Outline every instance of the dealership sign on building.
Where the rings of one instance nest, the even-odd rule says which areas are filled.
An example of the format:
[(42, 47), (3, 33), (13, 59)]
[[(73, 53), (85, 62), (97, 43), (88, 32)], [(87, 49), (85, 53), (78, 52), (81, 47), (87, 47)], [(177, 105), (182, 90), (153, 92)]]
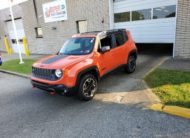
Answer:
[(58, 0), (60, 1), (55, 1), (43, 4), (43, 12), (45, 23), (49, 22), (53, 22), (58, 21), (67, 20), (67, 11), (66, 4), (65, 0)]

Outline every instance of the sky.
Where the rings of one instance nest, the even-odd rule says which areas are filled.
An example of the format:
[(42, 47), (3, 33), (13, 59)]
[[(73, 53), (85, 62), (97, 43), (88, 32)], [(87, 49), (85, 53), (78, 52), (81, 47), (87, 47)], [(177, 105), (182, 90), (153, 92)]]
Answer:
[[(10, 7), (9, 6), (9, 0), (0, 0), (0, 10), (3, 9)], [(12, 0), (14, 5), (27, 1), (28, 0)]]

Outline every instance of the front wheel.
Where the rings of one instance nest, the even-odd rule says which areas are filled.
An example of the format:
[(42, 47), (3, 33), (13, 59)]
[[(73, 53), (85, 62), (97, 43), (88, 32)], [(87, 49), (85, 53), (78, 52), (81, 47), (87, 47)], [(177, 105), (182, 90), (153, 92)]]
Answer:
[(90, 74), (87, 74), (85, 75), (81, 78), (78, 90), (78, 96), (81, 100), (88, 101), (92, 99), (93, 99), (94, 96), (96, 92), (98, 87), (98, 83), (96, 77), (94, 75)]
[(128, 73), (133, 73), (136, 69), (136, 57), (132, 55), (130, 55), (128, 59), (128, 62), (126, 66), (125, 67), (125, 71)]

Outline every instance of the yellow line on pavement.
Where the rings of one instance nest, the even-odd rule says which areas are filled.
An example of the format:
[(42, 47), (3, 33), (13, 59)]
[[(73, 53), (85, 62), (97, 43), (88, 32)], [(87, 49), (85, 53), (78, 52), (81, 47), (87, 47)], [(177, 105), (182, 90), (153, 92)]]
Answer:
[(145, 79), (146, 77), (147, 76), (154, 71), (167, 60), (171, 57), (164, 57), (159, 63), (151, 68), (144, 76)]

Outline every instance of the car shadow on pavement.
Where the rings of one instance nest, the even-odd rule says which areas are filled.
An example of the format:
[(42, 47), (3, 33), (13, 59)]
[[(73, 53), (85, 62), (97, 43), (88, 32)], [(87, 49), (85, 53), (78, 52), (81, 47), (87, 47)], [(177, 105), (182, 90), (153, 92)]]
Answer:
[(131, 74), (127, 74), (125, 73), (123, 68), (120, 68), (110, 73), (105, 76), (100, 80), (98, 92), (100, 93), (103, 92), (129, 92), (146, 89), (146, 88), (142, 86), (145, 85), (141, 82), (143, 81), (146, 74), (153, 68), (162, 61), (165, 57), (166, 56), (156, 56), (140, 55), (137, 61), (137, 68), (135, 72)]

